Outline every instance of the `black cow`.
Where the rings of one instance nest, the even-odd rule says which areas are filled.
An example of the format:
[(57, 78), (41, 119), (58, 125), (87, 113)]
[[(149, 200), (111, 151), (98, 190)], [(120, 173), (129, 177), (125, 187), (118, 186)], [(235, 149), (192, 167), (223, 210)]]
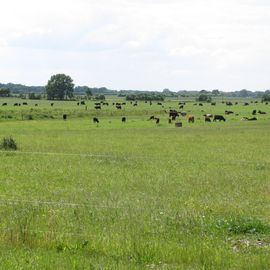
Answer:
[(231, 111), (225, 110), (225, 115), (235, 114), (233, 113), (235, 112)]
[(101, 105), (100, 101), (99, 103), (95, 103), (96, 106), (101, 106)]
[(78, 107), (80, 104), (80, 102), (77, 102)]
[(7, 106), (7, 103), (2, 103), (2, 106)]
[(179, 109), (183, 109), (184, 107), (184, 105), (180, 105), (179, 108)]
[(203, 106), (203, 104), (201, 103), (199, 103), (199, 106)]
[(257, 111), (255, 110), (253, 110), (252, 113), (252, 115), (256, 115)]
[(248, 106), (250, 104), (246, 102), (245, 101), (244, 106)]
[(253, 118), (249, 118), (246, 120), (251, 121), (256, 121), (258, 119), (255, 117), (251, 117)]
[(175, 121), (175, 118), (179, 116), (179, 113), (175, 110), (170, 110), (169, 113), (169, 117), (173, 117)]
[(66, 120), (67, 118), (67, 114), (63, 114), (63, 120)]
[(35, 104), (35, 106), (38, 106), (38, 104)]
[(155, 116), (149, 116), (151, 117), (147, 120), (154, 120), (155, 118)]
[(117, 110), (118, 109), (122, 109), (121, 105), (116, 105)]
[(24, 105), (28, 105), (28, 103), (26, 102), (21, 103)]
[(156, 122), (156, 124), (159, 124), (160, 120), (159, 118), (155, 118)]
[(216, 120), (220, 121), (224, 121), (225, 123), (226, 119), (225, 120), (224, 116), (220, 115), (214, 115), (214, 117), (213, 121), (216, 122)]
[(265, 114), (267, 113), (260, 110), (257, 112), (260, 114)]
[(227, 107), (228, 106), (232, 106), (233, 105), (232, 102), (226, 102)]
[(171, 124), (172, 122), (172, 120), (170, 119), (168, 119), (168, 123)]
[(212, 102), (211, 105), (214, 106), (216, 105), (216, 102)]
[(95, 106), (96, 111), (97, 109), (101, 109), (101, 108), (100, 104), (99, 106)]
[(93, 123), (99, 123), (99, 119), (95, 117), (93, 119)]
[(18, 106), (18, 103), (14, 103), (14, 106)]
[(125, 123), (126, 121), (126, 117), (122, 117), (122, 122)]
[(85, 101), (81, 101), (80, 103), (81, 105), (85, 105)]
[(211, 118), (207, 116), (205, 116), (205, 122), (211, 122)]

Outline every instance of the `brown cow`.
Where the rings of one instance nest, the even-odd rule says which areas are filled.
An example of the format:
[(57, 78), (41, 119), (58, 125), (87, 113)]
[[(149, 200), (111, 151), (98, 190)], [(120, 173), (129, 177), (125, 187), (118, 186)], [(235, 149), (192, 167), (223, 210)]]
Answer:
[(190, 123), (194, 123), (195, 119), (194, 116), (189, 116), (188, 119), (189, 124)]

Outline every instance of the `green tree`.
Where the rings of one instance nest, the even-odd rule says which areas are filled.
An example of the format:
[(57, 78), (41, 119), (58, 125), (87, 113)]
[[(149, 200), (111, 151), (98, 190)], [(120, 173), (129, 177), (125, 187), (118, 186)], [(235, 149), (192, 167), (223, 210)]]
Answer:
[(198, 98), (197, 99), (198, 101), (203, 102), (211, 102), (212, 100), (211, 96), (210, 96), (206, 94), (200, 94)]
[(88, 86), (85, 92), (87, 97), (88, 100), (92, 95), (93, 95), (91, 90)]
[(264, 95), (262, 97), (262, 101), (264, 102), (268, 101), (266, 102), (270, 101), (270, 90), (266, 90), (268, 91), (265, 91)]
[(58, 74), (51, 76), (51, 77), (46, 86), (46, 91), (48, 100), (49, 99), (57, 99), (61, 100), (74, 97), (73, 96), (74, 86), (73, 81), (70, 76), (63, 74)]
[(0, 96), (3, 97), (9, 97), (11, 92), (9, 88), (0, 88)]

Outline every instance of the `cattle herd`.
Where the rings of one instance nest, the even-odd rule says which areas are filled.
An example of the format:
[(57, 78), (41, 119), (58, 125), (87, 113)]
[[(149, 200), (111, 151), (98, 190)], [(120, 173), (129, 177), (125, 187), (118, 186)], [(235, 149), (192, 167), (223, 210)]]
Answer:
[[(171, 124), (175, 121), (175, 126), (182, 126), (182, 120), (178, 121), (179, 117), (183, 117), (186, 118), (188, 123), (194, 123), (196, 119), (200, 120), (204, 119), (204, 122), (212, 122), (221, 121), (225, 122), (226, 120), (225, 116), (231, 115), (240, 116), (232, 110), (225, 110), (224, 115), (220, 114), (205, 113), (205, 111), (200, 109), (202, 113), (202, 118), (200, 117), (195, 118), (195, 116), (191, 114), (192, 110), (184, 111), (187, 102), (181, 101), (183, 102), (178, 102), (179, 110), (169, 107), (169, 110), (164, 109), (163, 113), (168, 114), (168, 123)], [(257, 115), (263, 115), (267, 112), (260, 110), (254, 109), (250, 112), (253, 117), (243, 116), (240, 119), (244, 121), (257, 121)], [(94, 110), (101, 110), (105, 106), (109, 106), (109, 102), (101, 101), (99, 102), (94, 102)], [(118, 110), (122, 110), (127, 103), (128, 102), (113, 102), (110, 104)], [(156, 124), (160, 124), (160, 118), (155, 116), (156, 115), (151, 115), (148, 119), (148, 121), (155, 121)], [(226, 106), (233, 106), (240, 105), (238, 102), (222, 101)], [(15, 106), (26, 106), (29, 104), (26, 102), (19, 103), (17, 102), (12, 105)], [(138, 101), (130, 101), (129, 103), (134, 107), (136, 107), (139, 105)], [(101, 122), (97, 117), (93, 117), (93, 123), (98, 124)], [(76, 103), (78, 106), (83, 105), (87, 107), (84, 100)], [(198, 106), (202, 107), (205, 105), (202, 103), (193, 103), (192, 106)], [(126, 115), (121, 118), (122, 123), (125, 123), (127, 120)], [(158, 102), (155, 104), (164, 108), (163, 102)], [(63, 120), (67, 120), (68, 115), (63, 113)], [(152, 107), (153, 101), (144, 101), (144, 103), (148, 103)], [(251, 105), (247, 102), (243, 102), (242, 106), (247, 106)], [(8, 106), (7, 102), (3, 102), (1, 106)], [(212, 102), (210, 106), (216, 106), (217, 102)], [(51, 102), (49, 106), (54, 107), (54, 102)], [(251, 103), (258, 103), (258, 101), (251, 101)], [(35, 106), (39, 106), (36, 102)], [(265, 102), (266, 106), (269, 103)]]

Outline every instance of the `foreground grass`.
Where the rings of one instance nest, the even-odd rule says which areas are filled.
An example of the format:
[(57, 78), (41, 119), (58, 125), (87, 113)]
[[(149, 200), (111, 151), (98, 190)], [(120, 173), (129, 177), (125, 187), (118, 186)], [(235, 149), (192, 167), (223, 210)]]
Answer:
[(1, 123), (0, 137), (11, 135), (16, 139), (19, 149), (15, 152), (1, 152), (0, 175), (0, 235), (1, 269), (216, 269), (268, 269), (270, 265), (270, 222), (269, 218), (270, 196), (269, 173), (270, 169), (269, 138), (270, 125), (266, 118), (254, 123), (230, 120), (225, 123), (212, 123), (208, 125), (199, 121), (194, 125), (184, 124), (183, 129), (176, 129), (163, 121), (159, 127), (140, 116), (134, 116), (126, 124), (122, 124), (117, 117), (104, 118), (98, 127), (86, 119), (76, 119), (64, 122), (57, 120), (10, 121)]

